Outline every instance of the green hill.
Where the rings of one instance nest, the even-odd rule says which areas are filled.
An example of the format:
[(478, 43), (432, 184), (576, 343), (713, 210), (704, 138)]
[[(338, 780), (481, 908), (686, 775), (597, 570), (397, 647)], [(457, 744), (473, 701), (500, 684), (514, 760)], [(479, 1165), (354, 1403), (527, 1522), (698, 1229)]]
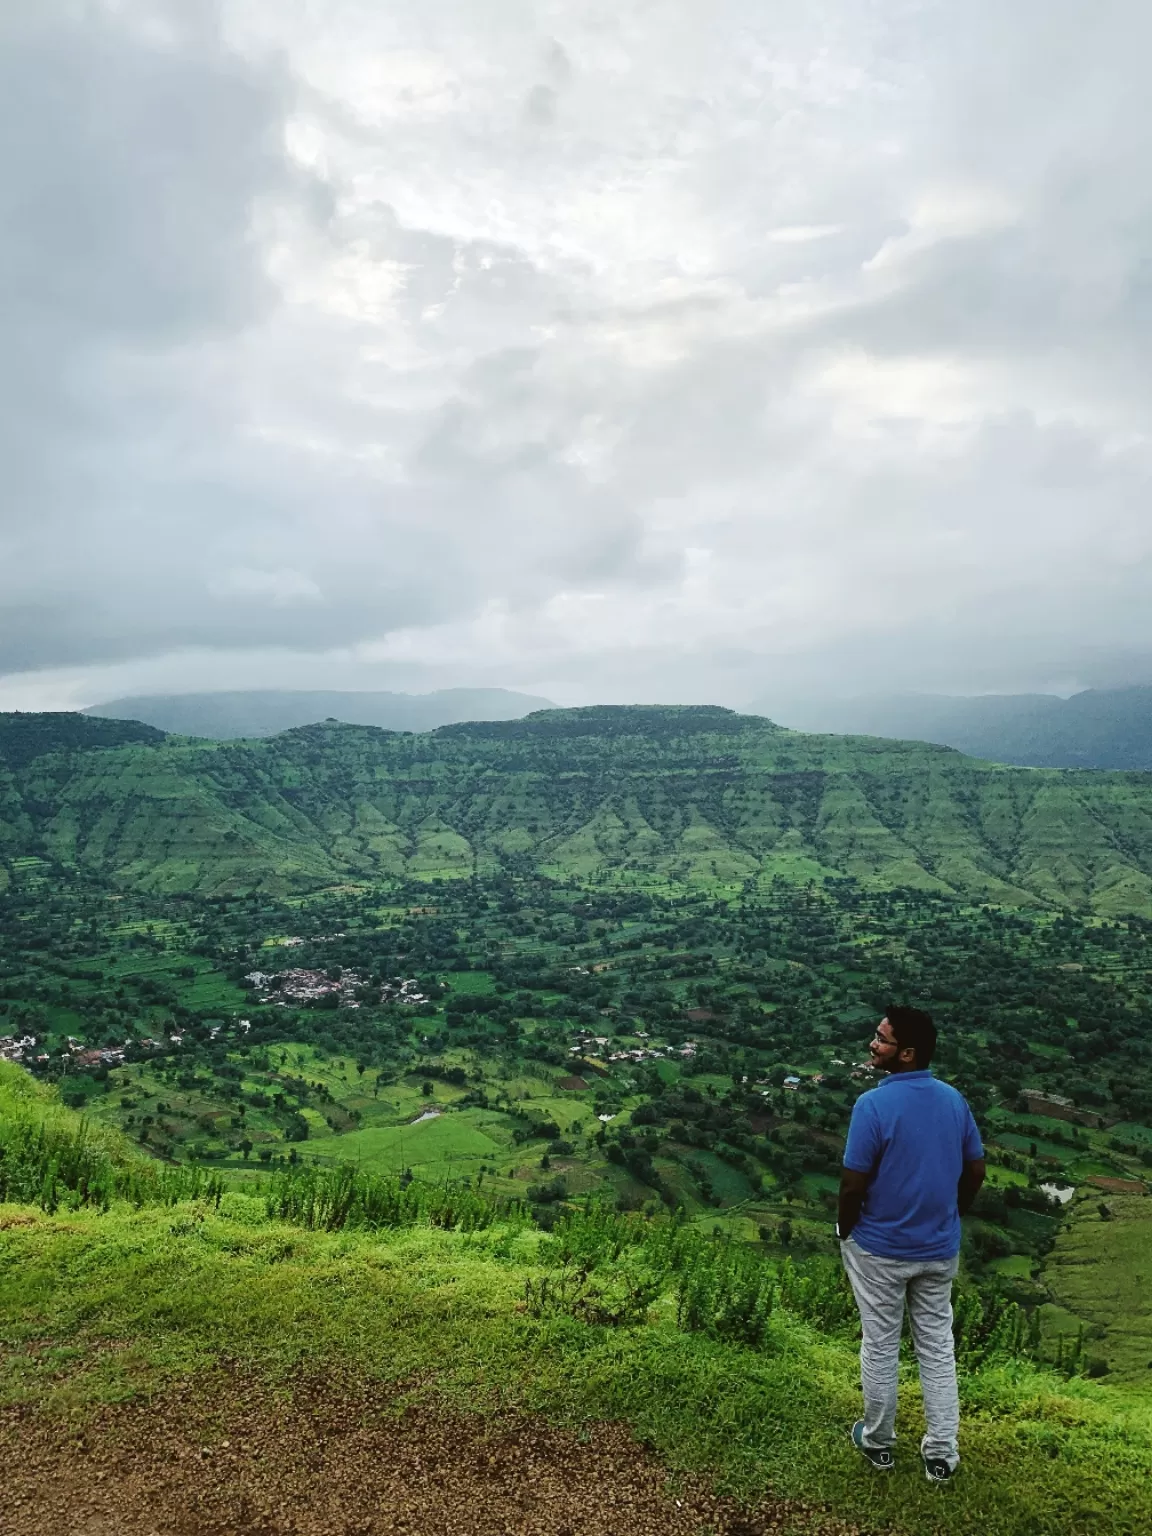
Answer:
[(1016, 904), (1063, 905), (1105, 913), (1152, 911), (1152, 775), (1007, 768), (969, 759), (948, 748), (870, 738), (809, 736), (718, 708), (599, 708), (541, 711), (522, 720), (451, 725), (424, 735), (401, 735), (365, 727), (322, 723), (263, 740), (216, 743), (165, 737), (147, 727), (66, 714), (0, 716), (0, 856), (47, 858), (155, 892), (286, 892), (363, 878), (465, 876), (510, 867), (616, 885), (658, 882), (699, 889), (848, 875), (871, 887), (908, 887)]
[[(389, 1529), (388, 1502), (400, 1496), (364, 1446), (404, 1408), (416, 1412), (414, 1478), (444, 1433), (468, 1461), (475, 1436), (511, 1436), (493, 1480), (492, 1497), (517, 1496), (524, 1520), (540, 1490), (516, 1476), (514, 1460), (535, 1443), (534, 1423), (571, 1430), (569, 1476), (602, 1490), (594, 1503), (611, 1509), (637, 1439), (675, 1473), (718, 1485), (737, 1500), (680, 1529), (736, 1532), (878, 1530), (994, 1536), (1132, 1536), (1152, 1525), (1152, 1429), (1147, 1396), (1038, 1369), (1014, 1353), (1008, 1329), (960, 1306), (965, 1471), (944, 1498), (914, 1468), (919, 1409), (913, 1380), (903, 1382), (899, 1469), (883, 1486), (850, 1450), (844, 1430), (857, 1408), (857, 1357), (851, 1306), (830, 1260), (772, 1261), (679, 1225), (586, 1210), (543, 1233), (518, 1207), (488, 1204), (474, 1188), (300, 1172), (229, 1190), (129, 1178), (139, 1158), (110, 1137), (85, 1152), (85, 1127), (15, 1069), (0, 1062), (0, 1443), (6, 1452), (6, 1517), (16, 1533), (47, 1530), (41, 1517), (61, 1487), (75, 1487), (69, 1518), (129, 1530), (192, 1528), (164, 1503), (170, 1479), (205, 1512), (200, 1529)], [(257, 1466), (304, 1423), (308, 1476), (334, 1524), (259, 1524)], [(137, 1457), (160, 1435), (170, 1464), (143, 1488), (123, 1454), (134, 1424)], [(578, 1449), (608, 1419), (630, 1434), (601, 1465)], [(674, 1529), (655, 1517), (659, 1478), (635, 1529)], [(367, 1524), (339, 1524), (340, 1511), (372, 1498)], [(351, 1463), (336, 1486), (324, 1469)], [(524, 1529), (561, 1530), (558, 1519)]]

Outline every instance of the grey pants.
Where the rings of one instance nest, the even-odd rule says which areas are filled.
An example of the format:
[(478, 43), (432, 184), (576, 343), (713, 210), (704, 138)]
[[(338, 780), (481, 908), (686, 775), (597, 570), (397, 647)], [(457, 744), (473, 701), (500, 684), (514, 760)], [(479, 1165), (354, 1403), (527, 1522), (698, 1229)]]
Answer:
[(906, 1305), (920, 1376), (927, 1430), (921, 1444), (922, 1455), (945, 1460), (954, 1471), (958, 1463), (959, 1406), (952, 1329), (951, 1290), (959, 1259), (923, 1262), (905, 1261), (869, 1254), (850, 1237), (841, 1243), (841, 1254), (859, 1310), (862, 1325), (861, 1374), (864, 1398), (864, 1445), (873, 1449), (894, 1446), (900, 1339)]

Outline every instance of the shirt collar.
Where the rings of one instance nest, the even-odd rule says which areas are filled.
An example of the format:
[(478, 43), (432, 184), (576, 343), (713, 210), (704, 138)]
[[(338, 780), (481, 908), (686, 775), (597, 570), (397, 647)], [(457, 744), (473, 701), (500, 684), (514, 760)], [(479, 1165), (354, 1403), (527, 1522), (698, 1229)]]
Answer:
[(931, 1079), (933, 1075), (930, 1069), (916, 1069), (911, 1071), (887, 1074), (881, 1081), (879, 1086), (884, 1087), (899, 1082), (905, 1082), (911, 1080)]

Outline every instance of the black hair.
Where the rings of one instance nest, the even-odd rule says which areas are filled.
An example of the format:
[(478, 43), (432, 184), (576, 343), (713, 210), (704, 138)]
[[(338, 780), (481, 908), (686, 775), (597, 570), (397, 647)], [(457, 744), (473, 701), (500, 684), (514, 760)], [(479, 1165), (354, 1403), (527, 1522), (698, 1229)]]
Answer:
[(937, 1031), (931, 1016), (925, 1011), (912, 1007), (897, 1005), (887, 1008), (885, 1016), (900, 1049), (914, 1048), (916, 1055), (916, 1069), (928, 1068), (934, 1054), (937, 1041)]

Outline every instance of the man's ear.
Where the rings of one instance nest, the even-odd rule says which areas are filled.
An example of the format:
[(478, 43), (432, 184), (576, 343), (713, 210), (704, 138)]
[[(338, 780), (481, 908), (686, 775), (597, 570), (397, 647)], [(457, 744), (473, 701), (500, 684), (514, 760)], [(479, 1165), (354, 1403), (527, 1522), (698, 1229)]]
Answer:
[(910, 1063), (915, 1063), (916, 1054), (915, 1047), (910, 1047), (902, 1048), (898, 1053), (898, 1058), (902, 1061), (906, 1061)]

